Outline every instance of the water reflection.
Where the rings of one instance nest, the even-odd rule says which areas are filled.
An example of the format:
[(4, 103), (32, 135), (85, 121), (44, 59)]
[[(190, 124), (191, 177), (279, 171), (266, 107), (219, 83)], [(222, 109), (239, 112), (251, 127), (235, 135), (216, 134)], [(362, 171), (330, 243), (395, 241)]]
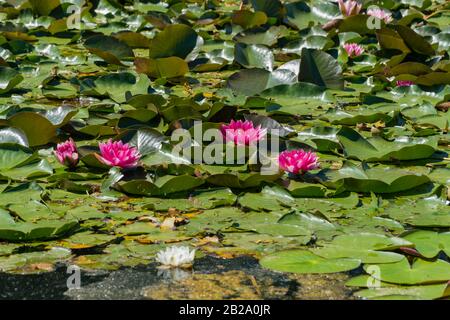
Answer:
[(191, 269), (171, 268), (158, 268), (157, 272), (157, 276), (163, 279), (164, 280), (177, 282), (191, 278), (193, 274), (193, 270)]

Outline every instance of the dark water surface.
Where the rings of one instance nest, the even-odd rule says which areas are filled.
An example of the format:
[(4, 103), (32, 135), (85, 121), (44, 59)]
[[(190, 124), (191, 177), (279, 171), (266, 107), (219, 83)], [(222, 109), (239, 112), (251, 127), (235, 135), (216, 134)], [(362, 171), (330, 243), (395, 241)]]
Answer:
[(155, 264), (122, 269), (114, 271), (99, 271), (91, 272), (81, 271), (81, 289), (67, 289), (67, 283), (68, 275), (66, 266), (60, 265), (55, 271), (51, 272), (29, 275), (21, 275), (0, 273), (0, 299), (157, 299), (352, 299), (351, 291), (344, 286), (345, 281), (349, 279), (347, 274), (323, 275), (298, 275), (273, 272), (261, 268), (256, 259), (245, 257), (233, 259), (220, 259), (212, 257), (206, 257), (197, 260), (192, 270), (171, 269), (167, 270), (158, 269)]

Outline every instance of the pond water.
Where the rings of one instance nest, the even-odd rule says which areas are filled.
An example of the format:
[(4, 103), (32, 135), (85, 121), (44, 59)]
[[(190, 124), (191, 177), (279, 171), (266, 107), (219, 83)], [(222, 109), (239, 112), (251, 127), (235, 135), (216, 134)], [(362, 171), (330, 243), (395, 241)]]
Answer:
[(192, 270), (171, 269), (163, 270), (156, 268), (156, 264), (143, 265), (131, 268), (124, 268), (114, 271), (81, 272), (81, 287), (77, 289), (68, 289), (66, 283), (69, 276), (66, 266), (60, 265), (52, 272), (29, 275), (8, 274), (0, 273), (0, 299), (154, 299), (281, 299), (352, 299), (352, 291), (343, 285), (350, 276), (346, 274), (310, 275), (303, 275), (273, 272), (260, 267), (256, 259), (249, 257), (243, 257), (232, 259), (222, 259), (211, 257), (204, 257), (196, 261)]
[[(0, 299), (354, 299), (450, 299), (450, 100), (449, 1), (359, 1), (365, 4), (348, 10), (334, 0), (207, 0), (97, 0), (93, 1), (27, 0), (0, 0), (0, 273)], [(176, 245), (196, 250), (193, 271), (161, 271), (156, 264), (158, 253)], [(67, 265), (82, 267), (81, 289), (67, 289)]]

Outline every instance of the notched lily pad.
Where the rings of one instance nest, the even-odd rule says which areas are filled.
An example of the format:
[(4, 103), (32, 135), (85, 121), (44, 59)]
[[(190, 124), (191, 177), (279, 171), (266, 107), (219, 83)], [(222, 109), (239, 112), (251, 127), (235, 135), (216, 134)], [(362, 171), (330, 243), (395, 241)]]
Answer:
[(265, 268), (283, 272), (304, 273), (332, 273), (348, 271), (356, 268), (360, 265), (361, 261), (357, 259), (350, 259), (346, 258), (336, 259), (326, 259), (316, 255), (306, 250), (291, 250), (287, 251), (282, 251), (264, 257), (260, 260), (260, 264)]

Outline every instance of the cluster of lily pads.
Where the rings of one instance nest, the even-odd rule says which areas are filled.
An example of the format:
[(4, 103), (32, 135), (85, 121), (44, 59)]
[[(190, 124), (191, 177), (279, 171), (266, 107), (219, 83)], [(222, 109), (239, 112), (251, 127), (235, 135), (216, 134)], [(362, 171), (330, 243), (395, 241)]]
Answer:
[[(249, 254), (259, 259), (262, 266), (276, 271), (299, 273), (328, 273), (354, 271), (347, 285), (354, 288), (357, 298), (444, 299), (449, 296), (450, 264), (450, 164), (449, 160), (450, 84), (450, 4), (444, 0), (354, 1), (310, 0), (188, 1), (128, 0), (17, 0), (0, 2), (0, 272), (29, 273), (52, 271), (57, 263), (75, 264), (86, 270), (110, 270), (158, 261), (169, 265), (172, 245), (194, 247), (197, 257), (207, 254), (228, 258)], [(174, 156), (171, 134), (180, 127), (192, 133), (217, 128), (230, 145), (246, 145), (263, 138), (280, 140), (279, 148), (269, 151), (281, 169), (270, 175), (262, 173), (258, 164), (206, 164)], [(209, 142), (195, 141), (197, 147), (208, 149)]]

